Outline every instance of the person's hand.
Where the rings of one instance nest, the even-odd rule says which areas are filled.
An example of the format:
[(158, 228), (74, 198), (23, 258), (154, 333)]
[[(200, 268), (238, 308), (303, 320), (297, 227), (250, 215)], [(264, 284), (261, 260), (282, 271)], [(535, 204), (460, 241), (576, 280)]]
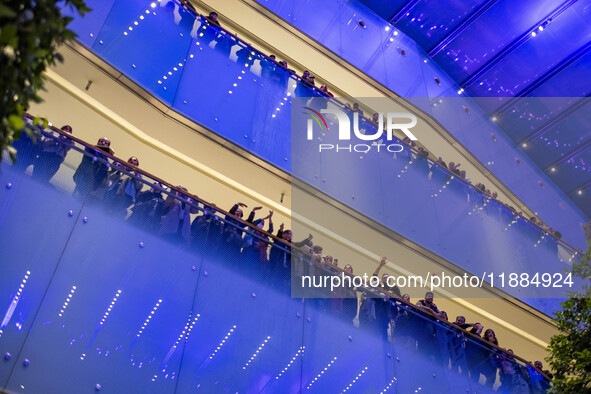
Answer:
[(262, 209), (262, 206), (257, 206), (259, 207), (255, 207), (251, 210), (256, 211)]
[(387, 259), (388, 258), (384, 256), (384, 257), (381, 258), (380, 262), (380, 266), (382, 266), (386, 264)]
[(271, 210), (269, 210), (269, 213), (268, 218), (271, 218), (272, 217), (274, 212)]
[(313, 239), (313, 235), (310, 233), (308, 236), (307, 240), (310, 241)]
[(241, 207), (247, 207), (247, 205), (243, 203), (239, 202), (236, 204)]
[(280, 227), (279, 228), (280, 231), (283, 231), (284, 229), (284, 223), (281, 223)]

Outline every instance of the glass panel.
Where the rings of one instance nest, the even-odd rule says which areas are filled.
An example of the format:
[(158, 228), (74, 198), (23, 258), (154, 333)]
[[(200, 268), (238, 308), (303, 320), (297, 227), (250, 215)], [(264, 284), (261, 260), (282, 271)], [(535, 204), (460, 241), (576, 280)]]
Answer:
[[(0, 181), (0, 234), (0, 249), (2, 253), (2, 263), (0, 267), (0, 345), (4, 359), (4, 368), (0, 369), (0, 387), (4, 387), (12, 369), (19, 365), (17, 360), (24, 342), (39, 313), (40, 307), (50, 282), (55, 277), (55, 271), (75, 226), (80, 220), (82, 204), (59, 191), (50, 185), (43, 185), (37, 181), (38, 175), (50, 173), (55, 170), (55, 162), (39, 163), (35, 158), (40, 152), (39, 146), (33, 144), (27, 134), (23, 133), (20, 139), (13, 144), (20, 149), (14, 166), (8, 159), (1, 162)], [(79, 152), (70, 152), (68, 159), (80, 159)]]

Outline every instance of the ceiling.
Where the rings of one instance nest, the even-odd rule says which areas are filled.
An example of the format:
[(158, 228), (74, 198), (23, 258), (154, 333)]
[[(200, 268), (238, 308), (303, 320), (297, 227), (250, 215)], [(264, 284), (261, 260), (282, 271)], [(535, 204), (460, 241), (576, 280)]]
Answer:
[(461, 87), (464, 93), (472, 97), (486, 97), (476, 101), (505, 131), (508, 135), (555, 183), (587, 216), (591, 218), (591, 0), (359, 0), (364, 4), (417, 42)]

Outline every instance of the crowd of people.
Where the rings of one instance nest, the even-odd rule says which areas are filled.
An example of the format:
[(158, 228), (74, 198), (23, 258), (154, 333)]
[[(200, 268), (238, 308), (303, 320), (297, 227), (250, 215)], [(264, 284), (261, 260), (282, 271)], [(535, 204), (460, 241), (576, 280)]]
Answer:
[[(146, 230), (162, 236), (182, 247), (195, 249), (199, 253), (206, 251), (247, 274), (267, 281), (269, 286), (288, 293), (303, 275), (354, 275), (353, 268), (349, 263), (340, 269), (338, 259), (323, 253), (322, 246), (314, 244), (312, 235), (299, 242), (292, 241), (292, 233), (282, 222), (274, 236), (273, 210), (257, 218), (262, 206), (253, 207), (244, 221), (246, 204), (238, 202), (226, 213), (211, 205), (202, 202), (182, 186), (173, 187), (157, 182), (150, 184), (143, 179), (138, 160), (134, 155), (125, 163), (110, 158), (114, 155), (109, 138), (101, 137), (94, 146), (86, 146), (80, 163), (73, 174), (74, 188), (73, 197), (102, 206), (107, 212)], [(494, 330), (485, 328), (479, 323), (466, 323), (465, 317), (459, 315), (449, 326), (447, 313), (439, 309), (433, 301), (434, 294), (429, 292), (412, 307), (409, 294), (402, 294), (398, 288), (387, 286), (388, 274), (383, 274), (381, 278), (383, 292), (373, 289), (360, 289), (349, 286), (338, 287), (328, 295), (325, 288), (314, 301), (318, 308), (337, 315), (363, 329), (369, 330), (398, 346), (432, 357), (433, 361), (460, 373), (468, 374), (475, 383), (483, 377), (486, 387), (492, 387), (499, 372), (502, 391), (543, 393), (549, 387), (548, 382), (538, 370), (543, 370), (540, 361), (535, 362), (536, 369), (515, 362), (511, 348), (504, 352), (496, 348), (485, 347), (465, 332), (482, 338), (484, 342), (499, 346)], [(26, 132), (15, 144), (18, 150), (15, 168), (23, 172), (32, 166), (32, 177), (48, 183), (58, 171), (67, 154), (74, 145), (71, 126), (62, 126), (59, 136), (35, 128), (37, 145)], [(377, 276), (388, 260), (384, 256), (372, 276)]]
[[(460, 169), (461, 163), (447, 162), (441, 157), (437, 157), (430, 153), (427, 149), (406, 136), (401, 142), (414, 151), (420, 157), (429, 160), (447, 170), (450, 174), (463, 180), (474, 187), (481, 193), (503, 205), (519, 216), (537, 226), (546, 233), (560, 239), (561, 233), (545, 223), (539, 218), (535, 216), (527, 217), (524, 212), (500, 200), (496, 191), (491, 191), (487, 186), (480, 182), (473, 185), (465, 170)], [(282, 70), (298, 80), (298, 84), (294, 93), (298, 98), (313, 95), (333, 98), (334, 94), (329, 91), (327, 85), (316, 86), (315, 77), (307, 69), (299, 77), (295, 70), (290, 68), (286, 60), (279, 60), (272, 54), (268, 56), (260, 55), (264, 60), (263, 70), (263, 74), (278, 74), (277, 70)], [(352, 112), (357, 112), (366, 121), (378, 126), (378, 114), (374, 113), (371, 118), (365, 117), (364, 112), (360, 107), (359, 103), (355, 102), (352, 104), (335, 100), (335, 102)], [(208, 26), (202, 26), (206, 29), (210, 27), (223, 31), (237, 39), (235, 35), (224, 30), (220, 23), (216, 12), (211, 12), (208, 16), (203, 15), (203, 19)], [(215, 40), (216, 32), (210, 32), (203, 37), (207, 41)], [(237, 52), (240, 60), (240, 52), (250, 54), (253, 49), (249, 43), (246, 48)], [(188, 1), (182, 1), (184, 5), (193, 12), (200, 16)], [(250, 60), (239, 61), (242, 63), (252, 64), (255, 60), (249, 56)]]

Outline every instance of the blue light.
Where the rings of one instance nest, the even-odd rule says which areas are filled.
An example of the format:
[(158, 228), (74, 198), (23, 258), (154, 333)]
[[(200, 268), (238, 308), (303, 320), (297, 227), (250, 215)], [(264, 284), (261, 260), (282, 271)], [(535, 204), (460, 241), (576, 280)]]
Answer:
[[(139, 338), (151, 320), (156, 311), (159, 307), (161, 302), (162, 302), (162, 299), (159, 299), (149, 314), (146, 318), (140, 329), (138, 331), (136, 335), (137, 338)], [(199, 316), (198, 314), (197, 317)]]
[(297, 357), (298, 357), (301, 353), (302, 357), (305, 350), (305, 346), (301, 346), (296, 353), (292, 358), (290, 361), (282, 371), (276, 376), (275, 377), (276, 380), (284, 374), (292, 365), (295, 361)]
[(243, 367), (242, 369), (245, 370), (250, 364), (256, 358), (260, 352), (272, 337), (268, 336), (267, 337), (254, 353), (252, 355), (250, 358)]
[(358, 380), (363, 374), (367, 371), (368, 367), (364, 367), (364, 368), (353, 380), (341, 393), (341, 394), (344, 393), (350, 389)]
[(3, 328), (5, 328), (8, 324), (17, 306), (25, 286), (31, 273), (30, 271), (26, 271), (26, 273), (14, 297), (7, 310), (0, 326), (0, 337), (3, 332)]
[(119, 298), (122, 292), (120, 291), (122, 290), (117, 290), (117, 292), (115, 295), (115, 296), (107, 309), (107, 310), (103, 316), (99, 324), (100, 324), (101, 327), (104, 324), (110, 313), (110, 312)]
[(217, 347), (212, 353), (209, 358), (211, 360), (218, 352), (225, 343), (227, 339), (231, 336), (234, 331), (234, 330), (236, 327), (236, 325), (234, 325), (227, 333), (223, 340), (219, 343)]
[(306, 389), (310, 389), (315, 382), (332, 366), (337, 359), (337, 356), (335, 356), (321, 372), (310, 382), (306, 388)]
[(60, 311), (59, 316), (60, 317), (62, 317), (69, 303), (77, 288), (75, 285), (73, 286), (72, 286), (71, 290), (66, 299)]

